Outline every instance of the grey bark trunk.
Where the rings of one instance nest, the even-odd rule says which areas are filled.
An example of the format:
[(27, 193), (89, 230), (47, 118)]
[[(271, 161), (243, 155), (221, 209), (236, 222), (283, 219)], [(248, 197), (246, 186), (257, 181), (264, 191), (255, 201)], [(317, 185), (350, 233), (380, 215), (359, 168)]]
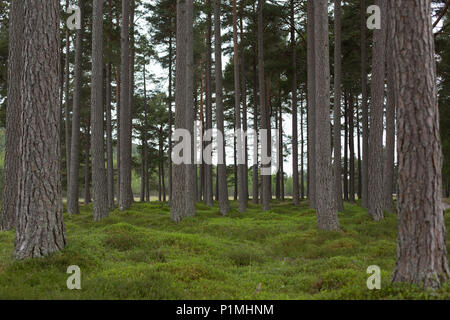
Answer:
[(17, 203), (19, 194), (18, 185), (18, 177), (17, 173), (20, 167), (20, 155), (19, 145), (21, 130), (21, 110), (20, 106), (22, 106), (21, 80), (24, 62), (24, 54), (23, 49), (24, 41), (23, 37), (24, 27), (23, 15), (24, 11), (23, 5), (16, 1), (12, 1), (10, 11), (9, 34), (8, 78), (6, 117), (5, 158), (4, 163), (3, 184), (1, 210), (0, 217), (0, 230), (6, 231), (15, 227), (16, 221)]
[(366, 31), (366, 0), (361, 0), (360, 15), (361, 13), (361, 55), (362, 99), (362, 122), (363, 126), (362, 131), (362, 141), (363, 139), (362, 148), (363, 161), (362, 166), (362, 206), (366, 208), (368, 207), (368, 188), (369, 144), (369, 123), (368, 114), (367, 91), (367, 64)]
[[(208, 11), (206, 37), (206, 77), (205, 81), (206, 105), (206, 125), (205, 129), (208, 130), (212, 129), (212, 93), (211, 58), (211, 40), (212, 28), (211, 30), (212, 18), (211, 11), (210, 0), (208, 0), (207, 3)], [(205, 164), (205, 202), (207, 206), (213, 206), (213, 176), (212, 165), (208, 164)], [(211, 138), (210, 142), (208, 141), (204, 144), (208, 145), (213, 142)], [(216, 100), (216, 109), (218, 106)]]
[[(224, 132), (224, 116), (223, 93), (222, 58), (221, 24), (221, 16), (220, 14), (221, 0), (214, 0), (214, 25), (215, 47), (215, 70), (216, 92), (216, 108), (217, 128), (219, 132)], [(219, 210), (222, 215), (228, 214), (230, 207), (229, 208), (228, 192), (225, 157), (225, 140), (221, 156), (222, 160), (220, 165), (220, 162), (217, 167), (217, 187), (219, 195)]]
[(439, 129), (439, 114), (437, 98), (435, 54), (434, 41), (431, 18), (431, 4), (429, 0), (408, 1), (398, 0), (391, 4), (390, 16), (393, 22), (393, 32), (388, 41), (393, 41), (394, 64), (396, 101), (398, 116), (398, 159), (399, 163), (398, 194), (398, 239), (397, 262), (392, 278), (393, 282), (408, 282), (436, 288), (450, 277), (446, 248), (446, 236), (442, 200), (442, 185), (441, 174), (442, 154)]
[(335, 189), (336, 207), (338, 211), (343, 211), (342, 189), (341, 170), (341, 68), (342, 70), (341, 61), (341, 0), (334, 0), (334, 12), (335, 16), (334, 25), (335, 38), (334, 57), (334, 144), (334, 167)]
[(376, 0), (375, 4), (379, 6), (381, 10), (381, 29), (375, 29), (373, 38), (372, 67), (371, 97), (370, 120), (369, 147), (369, 162), (370, 164), (368, 172), (368, 213), (373, 219), (377, 221), (384, 218), (383, 189), (383, 170), (382, 166), (383, 160), (383, 122), (385, 75), (385, 61), (387, 25), (386, 12), (387, 0)]
[(18, 173), (18, 182), (19, 190), (14, 258), (19, 259), (46, 256), (64, 248), (66, 244), (62, 210), (61, 171), (60, 161), (61, 151), (59, 139), (61, 122), (60, 113), (60, 84), (61, 66), (59, 56), (60, 43), (59, 26), (60, 20), (59, 1), (47, 1), (41, 2), (33, 1), (22, 3), (22, 18), (24, 23), (22, 52), (24, 61), (20, 87), (22, 100), (20, 109), (21, 133), (19, 142), (20, 166)]
[(297, 64), (296, 57), (297, 59), (296, 50), (295, 27), (295, 15), (294, 0), (290, 0), (290, 21), (291, 27), (290, 34), (292, 62), (292, 83), (291, 87), (292, 99), (292, 148), (293, 182), (293, 205), (299, 205), (299, 186), (298, 163), (298, 115), (297, 92)]
[(101, 220), (109, 215), (108, 204), (108, 192), (105, 164), (104, 133), (104, 112), (103, 89), (103, 0), (94, 0), (93, 5), (92, 45), (92, 74), (91, 97), (91, 121), (92, 131), (91, 136), (92, 170), (93, 208), (93, 214), (95, 222)]
[(316, 188), (316, 193), (317, 221), (319, 229), (328, 230), (338, 230), (339, 226), (335, 201), (335, 186), (331, 161), (330, 111), (330, 81), (328, 23), (328, 0), (316, 0), (314, 5), (315, 41), (315, 53), (316, 57), (315, 70), (315, 88), (316, 96), (315, 100), (316, 112), (315, 124), (318, 144), (316, 144), (316, 158), (317, 164), (316, 177), (317, 181)]

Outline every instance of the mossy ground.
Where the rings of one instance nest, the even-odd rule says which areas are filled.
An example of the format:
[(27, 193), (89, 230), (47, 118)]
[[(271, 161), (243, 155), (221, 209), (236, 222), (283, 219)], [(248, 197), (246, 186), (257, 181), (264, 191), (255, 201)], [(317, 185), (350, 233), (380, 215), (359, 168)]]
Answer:
[[(81, 206), (82, 214), (74, 216), (65, 215), (67, 246), (64, 251), (42, 259), (16, 261), (12, 259), (14, 231), (0, 233), (0, 299), (422, 299), (427, 298), (450, 299), (450, 285), (448, 281), (438, 292), (424, 292), (420, 287), (407, 285), (390, 285), (390, 277), (395, 266), (397, 226), (395, 214), (387, 214), (382, 222), (371, 221), (366, 212), (358, 206), (345, 203), (345, 211), (339, 215), (342, 232), (325, 232), (317, 230), (315, 214), (304, 201), (299, 207), (273, 201), (271, 211), (262, 213), (259, 206), (249, 205), (248, 213), (240, 214), (236, 211), (237, 204), (233, 202), (230, 216), (220, 217), (217, 207), (210, 208), (198, 203), (196, 217), (186, 219), (177, 224), (171, 222), (168, 204), (156, 202), (150, 204), (136, 203), (127, 211), (114, 210), (108, 218), (100, 222), (92, 222), (92, 206)], [(82, 273), (82, 290), (68, 290), (66, 285), (68, 265), (79, 265)], [(381, 290), (368, 290), (366, 284), (368, 276), (366, 270), (369, 265), (378, 265), (381, 269)], [(450, 214), (446, 215), (446, 226), (450, 229)], [(262, 288), (257, 292), (259, 282)]]

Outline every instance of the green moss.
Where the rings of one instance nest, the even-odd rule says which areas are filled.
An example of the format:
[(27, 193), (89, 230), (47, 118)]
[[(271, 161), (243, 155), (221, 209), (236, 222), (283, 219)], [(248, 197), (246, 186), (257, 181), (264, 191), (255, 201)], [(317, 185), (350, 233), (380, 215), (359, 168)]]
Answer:
[[(388, 213), (382, 222), (374, 222), (368, 217), (367, 211), (358, 206), (345, 203), (345, 209), (339, 216), (341, 232), (325, 232), (317, 229), (315, 213), (304, 201), (297, 208), (286, 202), (273, 201), (271, 211), (261, 212), (260, 206), (250, 204), (246, 213), (238, 213), (236, 202), (231, 202), (232, 212), (226, 218), (220, 215), (217, 206), (211, 208), (197, 203), (197, 216), (176, 224), (170, 221), (170, 208), (162, 202), (136, 203), (127, 211), (112, 210), (109, 217), (99, 222), (93, 222), (91, 205), (82, 207), (79, 215), (64, 215), (68, 245), (63, 251), (45, 258), (14, 262), (12, 255), (14, 244), (14, 231), (0, 232), (0, 299), (374, 299), (450, 299), (450, 282), (445, 284), (436, 292), (424, 292), (420, 287), (404, 284), (391, 285), (390, 280), (396, 262), (397, 216)], [(67, 268), (70, 264), (81, 267), (82, 279), (82, 290), (67, 290)], [(366, 283), (368, 276), (366, 270), (369, 265), (378, 265), (381, 269), (381, 290), (368, 290)], [(446, 226), (450, 228), (450, 216), (446, 215)], [(262, 289), (255, 292), (260, 283)]]

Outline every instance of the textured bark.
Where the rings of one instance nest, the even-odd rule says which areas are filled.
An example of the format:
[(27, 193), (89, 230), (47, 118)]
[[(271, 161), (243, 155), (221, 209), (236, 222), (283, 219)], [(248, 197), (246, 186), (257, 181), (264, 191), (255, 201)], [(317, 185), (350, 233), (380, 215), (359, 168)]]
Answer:
[(381, 13), (381, 29), (375, 29), (373, 38), (372, 67), (371, 97), (370, 120), (369, 149), (369, 162), (370, 164), (368, 172), (368, 213), (376, 221), (383, 219), (384, 215), (383, 194), (383, 170), (382, 166), (383, 160), (383, 122), (385, 75), (385, 62), (387, 25), (386, 12), (387, 0), (378, 0), (374, 3), (380, 7)]
[(130, 90), (131, 86), (130, 53), (130, 41), (129, 37), (130, 29), (130, 1), (122, 0), (122, 14), (121, 37), (121, 77), (122, 81), (121, 85), (120, 104), (120, 124), (119, 128), (120, 132), (120, 186), (119, 184), (120, 191), (119, 206), (120, 210), (128, 209), (132, 203), (131, 178), (131, 105)]
[(189, 132), (191, 137), (191, 162), (186, 165), (186, 184), (185, 199), (186, 201), (185, 216), (194, 216), (196, 212), (196, 166), (194, 163), (194, 88), (193, 80), (194, 76), (193, 68), (194, 70), (194, 64), (193, 33), (193, 0), (186, 0), (186, 77), (186, 100), (185, 104), (186, 112), (186, 128)]
[(170, 36), (169, 41), (169, 76), (168, 74), (169, 79), (168, 90), (169, 94), (168, 98), (169, 110), (169, 133), (168, 156), (168, 183), (169, 203), (172, 198), (172, 191), (173, 187), (172, 178), (172, 133), (173, 120), (172, 103), (172, 75), (173, 53), (172, 43), (173, 41), (172, 36)]
[(85, 157), (84, 162), (85, 160), (84, 185), (84, 204), (87, 205), (91, 202), (90, 183), (91, 178), (90, 173), (90, 136), (89, 131), (90, 125), (89, 123), (87, 129), (86, 127), (85, 144)]
[(315, 98), (315, 58), (316, 58), (314, 45), (315, 41), (315, 26), (314, 9), (316, 0), (307, 0), (307, 60), (308, 68), (307, 66), (308, 114), (308, 139), (307, 143), (308, 157), (308, 196), (311, 208), (316, 208), (316, 157), (315, 152), (316, 144), (316, 140), (315, 123), (316, 125), (315, 114), (316, 107)]
[(116, 99), (117, 107), (116, 112), (117, 134), (117, 138), (116, 157), (117, 161), (116, 168), (117, 166), (116, 178), (117, 182), (116, 183), (117, 186), (116, 191), (117, 195), (116, 196), (117, 202), (119, 201), (120, 197), (120, 159), (121, 155), (120, 148), (120, 140), (121, 142), (120, 135), (121, 132), (120, 127), (120, 113), (121, 105), (120, 107), (121, 100), (120, 96), (121, 88), (121, 80), (120, 67), (116, 67)]
[(12, 1), (10, 11), (9, 37), (8, 76), (6, 118), (5, 122), (6, 126), (5, 149), (2, 198), (0, 218), (0, 230), (9, 230), (15, 227), (16, 223), (16, 218), (18, 195), (18, 177), (17, 173), (20, 167), (20, 155), (19, 145), (21, 130), (21, 110), (20, 106), (22, 106), (21, 79), (23, 70), (24, 60), (23, 48), (24, 42), (23, 36), (24, 28), (23, 16), (24, 12), (23, 5), (16, 1)]
[(334, 24), (335, 39), (334, 54), (334, 137), (334, 171), (335, 187), (336, 209), (339, 211), (343, 211), (342, 189), (341, 170), (341, 68), (342, 70), (341, 61), (341, 0), (334, 0), (334, 13), (335, 17)]
[[(65, 138), (66, 160), (66, 198), (68, 193), (70, 185), (70, 174), (71, 142), (70, 119), (69, 101), (70, 85), (70, 37), (69, 30), (67, 27), (65, 37), (66, 42), (65, 67), (65, 72), (64, 89), (65, 91), (64, 96), (65, 104), (64, 108), (65, 124)], [(66, 9), (67, 9), (70, 1), (66, 0)]]
[[(111, 104), (111, 99), (112, 91), (111, 87), (112, 73), (111, 61), (106, 64), (106, 86), (105, 90), (106, 98), (106, 140), (107, 162), (107, 185), (108, 205), (109, 209), (114, 209), (114, 179), (113, 156), (113, 150), (112, 127)], [(108, 16), (110, 27), (112, 24), (112, 0), (109, 1)], [(107, 46), (109, 52), (111, 41), (111, 36), (108, 31), (107, 38)]]
[(244, 156), (243, 151), (243, 141), (241, 123), (241, 98), (239, 66), (239, 50), (238, 43), (237, 20), (237, 9), (236, 0), (233, 0), (233, 43), (234, 51), (233, 55), (234, 63), (234, 93), (235, 107), (234, 111), (235, 119), (235, 129), (237, 133), (236, 139), (238, 148), (236, 149), (238, 159), (237, 174), (237, 178), (238, 200), (239, 198), (238, 209), (239, 212), (245, 212), (247, 208), (247, 202), (244, 185), (245, 181), (245, 165), (243, 162)]
[(314, 9), (315, 37), (315, 52), (316, 56), (315, 71), (316, 96), (315, 100), (316, 106), (316, 123), (315, 121), (317, 140), (321, 142), (315, 145), (317, 165), (316, 176), (317, 181), (316, 188), (316, 203), (318, 228), (325, 230), (338, 230), (339, 226), (335, 201), (335, 186), (331, 161), (330, 111), (330, 80), (328, 24), (328, 0), (316, 0)]
[[(176, 35), (176, 66), (175, 119), (175, 130), (185, 128), (186, 122), (185, 120), (186, 114), (185, 106), (186, 102), (186, 27), (186, 0), (177, 0), (177, 19), (176, 24), (177, 28)], [(185, 198), (185, 168), (184, 164), (175, 164), (174, 162), (172, 172), (173, 176), (173, 180), (171, 204), (171, 219), (176, 222), (180, 222), (183, 218), (185, 214), (185, 207), (186, 203)]]
[[(293, 205), (299, 205), (299, 186), (298, 163), (298, 115), (297, 92), (297, 63), (295, 32), (295, 21), (294, 0), (290, 0), (290, 22), (291, 26), (290, 35), (292, 62), (292, 83), (291, 87), (292, 101), (292, 154), (293, 176)], [(303, 144), (303, 138), (302, 141)], [(303, 168), (303, 162), (302, 165)]]
[(301, 176), (300, 183), (300, 188), (301, 196), (300, 194), (302, 201), (305, 197), (305, 184), (304, 177), (305, 179), (304, 170), (304, 133), (303, 129), (304, 127), (303, 123), (304, 123), (303, 117), (304, 119), (303, 104), (303, 93), (301, 93), (300, 96), (300, 122), (301, 142), (301, 166), (300, 173), (301, 171), (300, 178)]
[[(264, 49), (263, 36), (264, 30), (263, 12), (264, 0), (258, 0), (258, 31), (257, 35), (258, 43), (258, 72), (260, 96), (261, 124), (261, 129), (266, 129), (267, 143), (267, 147), (266, 145), (267, 152), (266, 156), (271, 156), (271, 148), (270, 117), (269, 107), (266, 101), (265, 75), (264, 72)], [(266, 211), (270, 210), (271, 190), (271, 175), (262, 175), (261, 179), (262, 181), (262, 210)], [(271, 164), (262, 164), (263, 167), (270, 168)]]
[(393, 282), (409, 282), (435, 288), (450, 277), (446, 248), (446, 233), (443, 213), (441, 172), (442, 156), (439, 128), (439, 113), (437, 100), (435, 52), (431, 18), (431, 5), (429, 0), (396, 0), (390, 12), (394, 30), (388, 41), (393, 41), (395, 85), (397, 112), (399, 177), (398, 182), (398, 239), (397, 262), (392, 278)]
[[(253, 113), (253, 126), (254, 134), (253, 155), (252, 178), (252, 204), (258, 204), (259, 200), (259, 188), (258, 165), (258, 94), (257, 85), (258, 81), (257, 66), (257, 43), (254, 43), (253, 48), (253, 102), (254, 106)], [(255, 33), (255, 39), (257, 38)]]
[(60, 15), (59, 10), (59, 1), (28, 1), (22, 4), (22, 18), (24, 23), (22, 52), (24, 61), (21, 79), (21, 96), (23, 100), (20, 105), (21, 133), (19, 142), (20, 166), (18, 173), (19, 194), (18, 199), (17, 220), (14, 256), (17, 259), (45, 256), (64, 248), (66, 244), (62, 208), (61, 177), (60, 155), (61, 151), (59, 139), (61, 122), (59, 99), (61, 67), (59, 56), (60, 39), (59, 32)]
[[(214, 25), (215, 47), (215, 71), (216, 93), (216, 108), (217, 128), (219, 132), (224, 132), (224, 116), (223, 93), (222, 63), (222, 51), (220, 9), (221, 7), (221, 0), (214, 0)], [(222, 154), (223, 159), (222, 164), (218, 164), (217, 169), (217, 186), (219, 195), (219, 210), (222, 215), (226, 215), (229, 211), (228, 191), (225, 158), (225, 140), (224, 143)]]
[(350, 202), (355, 202), (355, 162), (354, 139), (354, 98), (352, 93), (350, 93), (349, 98), (349, 115), (348, 113), (349, 121), (349, 198)]
[(362, 140), (363, 140), (362, 147), (363, 160), (362, 165), (362, 207), (368, 208), (368, 182), (369, 150), (369, 122), (368, 115), (367, 92), (367, 64), (366, 31), (366, 0), (361, 0), (360, 15), (361, 13), (361, 74), (362, 80), (361, 84), (362, 88)]
[[(209, 130), (212, 129), (212, 93), (211, 58), (211, 44), (212, 28), (211, 30), (212, 19), (210, 7), (210, 0), (207, 1), (208, 13), (207, 19), (206, 42), (206, 75), (205, 79), (206, 109), (206, 125), (205, 130)], [(213, 206), (213, 174), (212, 165), (208, 164), (205, 164), (205, 187), (206, 191), (205, 196), (205, 202), (207, 206)], [(212, 138), (210, 143), (207, 142), (204, 144), (208, 145), (212, 142)]]
[[(392, 41), (388, 41), (386, 45), (387, 87), (386, 114), (386, 150), (384, 158), (383, 173), (383, 196), (384, 210), (390, 212), (394, 212), (393, 194), (394, 172), (395, 134), (395, 92), (394, 90), (395, 82), (393, 70), (394, 57), (392, 51)], [(388, 29), (388, 38), (392, 32), (392, 23), (388, 14)], [(388, 1), (388, 10), (391, 5)]]
[(108, 204), (108, 191), (105, 165), (104, 132), (104, 112), (103, 89), (103, 0), (93, 0), (93, 7), (92, 44), (92, 74), (91, 97), (91, 123), (92, 127), (91, 140), (92, 166), (93, 211), (94, 220), (97, 221), (101, 220), (109, 215)]
[[(245, 2), (241, 1), (240, 11), (239, 16), (240, 14), (240, 68), (241, 90), (242, 112), (242, 128), (244, 133), (247, 133), (248, 127), (247, 97), (247, 91), (245, 67), (245, 51), (243, 19), (243, 13)], [(244, 150), (243, 151), (244, 160), (245, 164), (243, 166), (243, 182), (244, 194), (246, 207), (249, 199), (248, 184), (248, 138), (246, 134), (242, 136)]]
[(359, 120), (359, 108), (358, 106), (357, 115), (357, 126), (356, 124), (357, 130), (357, 149), (358, 163), (357, 167), (358, 173), (358, 186), (357, 190), (358, 200), (362, 198), (362, 166), (361, 145), (361, 138)]
[(82, 44), (83, 38), (84, 0), (79, 0), (78, 4), (81, 10), (81, 28), (77, 30), (76, 34), (75, 53), (74, 87), (72, 115), (72, 124), (70, 164), (69, 188), (67, 198), (67, 212), (70, 214), (79, 214), (79, 180), (80, 148), (80, 100), (82, 83)]
[(144, 64), (143, 71), (144, 95), (144, 129), (142, 135), (142, 154), (141, 177), (141, 188), (140, 201), (143, 202), (146, 200), (148, 175), (148, 156), (147, 143), (148, 121), (148, 107), (147, 98), (146, 81), (145, 66)]
[(348, 144), (349, 146), (348, 139), (349, 135), (348, 124), (348, 118), (349, 120), (348, 113), (349, 115), (348, 106), (348, 101), (346, 93), (344, 93), (344, 119), (345, 117), (344, 126), (344, 136), (345, 134), (344, 143), (344, 156), (343, 177), (343, 185), (344, 199), (345, 201), (349, 201), (349, 182), (348, 178), (349, 168), (348, 162), (349, 164), (348, 157), (348, 149), (349, 151)]

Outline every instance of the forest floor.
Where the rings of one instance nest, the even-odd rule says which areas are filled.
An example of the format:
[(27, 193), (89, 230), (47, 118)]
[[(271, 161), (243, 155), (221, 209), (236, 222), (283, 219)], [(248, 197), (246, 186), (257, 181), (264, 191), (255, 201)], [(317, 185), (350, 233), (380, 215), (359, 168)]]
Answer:
[[(274, 201), (270, 212), (261, 213), (259, 206), (250, 205), (247, 213), (240, 214), (236, 211), (237, 203), (233, 202), (230, 216), (220, 217), (217, 207), (210, 208), (198, 203), (196, 217), (186, 219), (177, 224), (171, 222), (168, 204), (154, 202), (149, 204), (135, 203), (129, 211), (112, 211), (110, 217), (100, 222), (92, 222), (92, 206), (81, 206), (82, 214), (74, 216), (65, 215), (67, 246), (64, 251), (42, 259), (16, 261), (12, 259), (14, 231), (0, 233), (0, 299), (429, 299), (450, 299), (450, 281), (436, 292), (425, 292), (419, 287), (408, 285), (390, 285), (396, 257), (397, 220), (395, 214), (387, 214), (382, 222), (373, 222), (361, 207), (346, 203), (344, 212), (339, 214), (342, 232), (325, 232), (317, 230), (315, 214), (304, 201), (299, 207)], [(69, 290), (65, 284), (69, 276), (66, 272), (69, 265), (78, 265), (81, 270), (81, 290)], [(369, 290), (366, 285), (369, 275), (365, 272), (370, 264), (381, 267), (381, 290)], [(450, 230), (450, 212), (447, 210), (446, 225)], [(450, 237), (446, 248), (450, 252)]]

